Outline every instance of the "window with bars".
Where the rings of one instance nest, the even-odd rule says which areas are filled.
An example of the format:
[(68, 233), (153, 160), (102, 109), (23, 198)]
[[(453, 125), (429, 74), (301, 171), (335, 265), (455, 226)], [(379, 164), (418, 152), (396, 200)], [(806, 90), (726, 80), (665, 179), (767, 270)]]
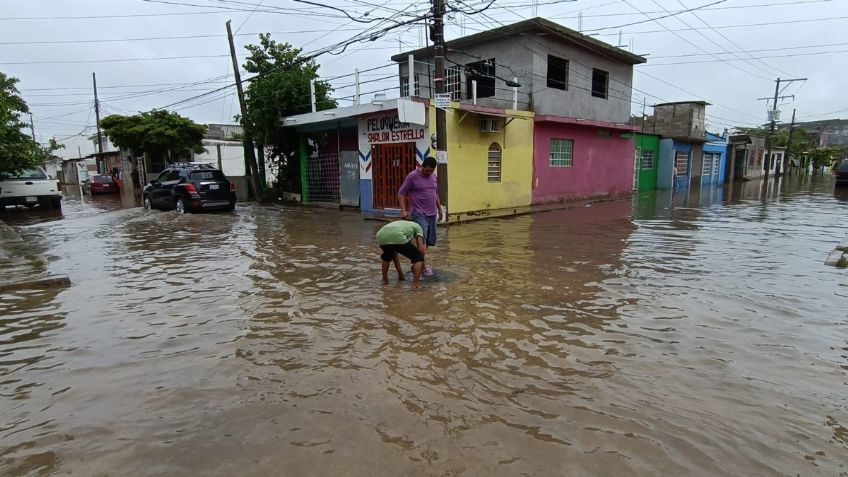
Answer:
[[(409, 96), (409, 91), (408, 87), (409, 81), (409, 75), (404, 75), (400, 77), (400, 96), (405, 97)], [(419, 73), (414, 75), (413, 95), (419, 98), (420, 94), (420, 77)]]
[(654, 156), (655, 152), (652, 150), (641, 150), (640, 154), (641, 168), (643, 170), (652, 170), (654, 167)]
[(675, 158), (675, 164), (677, 171), (677, 175), (688, 175), (688, 166), (689, 152), (677, 152)]
[(703, 156), (702, 172), (702, 176), (707, 176), (711, 175), (711, 173), (713, 166), (713, 162), (714, 158), (713, 154), (709, 153), (704, 153)]
[(461, 100), (461, 68), (458, 66), (446, 67), (445, 74), (446, 79), (445, 84), (445, 92), (451, 93), (451, 99), (455, 101)]
[(487, 172), (488, 182), (501, 182), (501, 146), (497, 143), (493, 143), (489, 146), (488, 153), (488, 161)]
[(560, 139), (552, 138), (550, 144), (550, 165), (553, 167), (572, 167), (573, 163), (573, 140), (569, 139)]

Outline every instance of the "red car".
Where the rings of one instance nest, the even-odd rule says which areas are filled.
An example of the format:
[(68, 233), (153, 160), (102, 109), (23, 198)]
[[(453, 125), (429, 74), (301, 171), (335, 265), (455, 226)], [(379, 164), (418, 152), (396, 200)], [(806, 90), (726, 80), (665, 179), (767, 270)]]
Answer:
[(84, 181), (83, 186), (84, 191), (90, 194), (109, 193), (119, 193), (120, 189), (118, 183), (114, 181), (113, 177), (109, 175), (94, 175)]

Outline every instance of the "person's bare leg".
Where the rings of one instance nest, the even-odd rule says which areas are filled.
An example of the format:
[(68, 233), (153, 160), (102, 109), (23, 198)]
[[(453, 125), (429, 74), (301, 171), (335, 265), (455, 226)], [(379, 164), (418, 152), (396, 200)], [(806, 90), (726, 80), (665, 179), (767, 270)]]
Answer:
[(398, 275), (398, 280), (403, 281), (405, 280), (405, 275), (402, 269), (400, 262), (399, 256), (395, 254), (394, 260), (393, 258), (394, 265)]
[[(386, 285), (389, 283), (388, 276), (388, 271), (390, 264), (390, 262), (384, 261), (382, 261), (382, 284)], [(394, 259), (397, 260), (397, 258)]]
[(420, 286), (420, 278), (423, 267), (423, 262), (420, 261), (413, 264), (412, 268), (413, 274), (413, 279), (412, 288), (417, 290)]

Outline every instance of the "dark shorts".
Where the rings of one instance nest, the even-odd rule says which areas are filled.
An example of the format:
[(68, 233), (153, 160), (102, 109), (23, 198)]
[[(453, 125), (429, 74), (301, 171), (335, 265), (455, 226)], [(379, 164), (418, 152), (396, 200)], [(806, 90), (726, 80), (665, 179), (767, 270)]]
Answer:
[(435, 246), (437, 237), (436, 232), (436, 224), (437, 216), (429, 216), (417, 211), (413, 211), (410, 215), (410, 220), (416, 222), (421, 226), (425, 243), (428, 246)]
[(398, 245), (384, 245), (380, 246), (383, 251), (381, 255), (381, 259), (386, 262), (392, 261), (398, 253), (410, 259), (413, 264), (424, 260), (423, 256), (416, 246), (411, 242)]

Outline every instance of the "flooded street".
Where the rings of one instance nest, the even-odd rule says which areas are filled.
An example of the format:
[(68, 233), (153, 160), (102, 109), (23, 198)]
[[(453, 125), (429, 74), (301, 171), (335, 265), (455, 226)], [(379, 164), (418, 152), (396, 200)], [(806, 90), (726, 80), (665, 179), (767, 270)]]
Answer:
[(848, 234), (848, 196), (835, 196), (829, 176), (800, 182), (792, 178), (762, 193), (759, 182), (686, 194), (644, 193), (628, 201), (442, 227), (432, 257), (437, 274), (420, 293), (395, 280), (383, 288), (374, 234), (382, 223), (365, 220), (357, 213), (317, 209), (281, 209), (239, 205), (234, 213), (177, 216), (174, 212), (143, 213), (132, 198), (66, 196), (62, 214), (19, 210), (0, 215), (24, 240), (0, 245), (0, 264), (12, 274), (68, 274), (71, 288), (0, 293), (0, 475), (159, 476), (398, 475), (667, 476), (848, 476), (848, 272), (822, 265), (828, 253)]

